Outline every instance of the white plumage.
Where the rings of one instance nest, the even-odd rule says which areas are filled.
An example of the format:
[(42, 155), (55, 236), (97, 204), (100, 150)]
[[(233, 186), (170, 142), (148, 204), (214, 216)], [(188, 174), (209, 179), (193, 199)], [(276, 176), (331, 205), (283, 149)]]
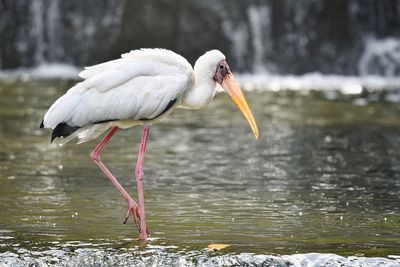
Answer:
[(86, 68), (78, 75), (85, 80), (75, 85), (53, 104), (45, 115), (43, 123), (44, 127), (54, 129), (59, 123), (66, 123), (71, 127), (81, 127), (67, 138), (57, 140), (61, 145), (76, 137), (80, 138), (79, 143), (87, 141), (96, 137), (108, 128), (115, 125), (121, 128), (125, 128), (146, 122), (150, 124), (155, 117), (157, 121), (166, 116), (158, 117), (167, 107), (174, 100), (174, 106), (169, 111), (161, 115), (167, 115), (176, 107), (182, 104), (182, 99), (186, 91), (193, 87), (195, 82), (193, 69), (187, 60), (181, 56), (171, 51), (163, 49), (142, 49), (123, 54), (121, 58)]
[(52, 139), (57, 138), (57, 142), (62, 145), (74, 138), (79, 137), (78, 144), (95, 138), (110, 127), (128, 128), (140, 124), (150, 125), (166, 117), (176, 108), (200, 108), (211, 101), (215, 94), (218, 83), (225, 89), (245, 115), (255, 132), (255, 122), (251, 122), (246, 114), (251, 113), (246, 103), (240, 100), (243, 96), (225, 60), (225, 56), (219, 50), (210, 50), (197, 60), (193, 68), (185, 58), (169, 50), (161, 49), (142, 49), (132, 51), (121, 56), (122, 58), (85, 68), (79, 75), (84, 80), (70, 89), (52, 105), (45, 115), (41, 127), (53, 129)]
[[(84, 80), (70, 89), (52, 105), (45, 115), (40, 127), (53, 128), (51, 140), (56, 139), (59, 144), (63, 144), (78, 136), (80, 143), (95, 138), (109, 128), (112, 127), (105, 136), (90, 154), (92, 159), (123, 196), (129, 205), (124, 223), (132, 215), (140, 234), (138, 239), (145, 240), (148, 235), (145, 217), (143, 186), (142, 182), (144, 157), (150, 125), (159, 121), (170, 114), (176, 108), (200, 108), (211, 101), (215, 94), (218, 83), (225, 90), (246, 118), (256, 138), (260, 135), (255, 120), (223, 54), (219, 51), (212, 50), (199, 57), (193, 68), (183, 57), (171, 51), (162, 49), (141, 49), (125, 54), (119, 59), (88, 67), (79, 74)], [(141, 142), (135, 172), (137, 182), (139, 203), (136, 203), (100, 159), (100, 155), (106, 144), (119, 128), (127, 128), (138, 124), (144, 124)]]

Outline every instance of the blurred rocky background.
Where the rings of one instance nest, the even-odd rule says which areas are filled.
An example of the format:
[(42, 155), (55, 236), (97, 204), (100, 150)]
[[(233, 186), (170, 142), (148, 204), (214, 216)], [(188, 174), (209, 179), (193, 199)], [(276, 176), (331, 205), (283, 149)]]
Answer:
[(171, 49), (183, 55), (192, 63), (205, 51), (213, 48), (220, 49), (227, 55), (232, 66), (239, 72), (289, 74), (301, 74), (315, 72), (326, 74), (395, 76), (400, 74), (400, 0), (246, 0), (240, 1), (216, 0), (134, 0), (130, 1), (118, 0), (0, 0), (0, 69), (7, 69), (36, 66), (51, 63), (62, 63), (78, 66), (90, 65), (118, 57), (122, 53), (138, 48), (147, 47), (161, 47)]

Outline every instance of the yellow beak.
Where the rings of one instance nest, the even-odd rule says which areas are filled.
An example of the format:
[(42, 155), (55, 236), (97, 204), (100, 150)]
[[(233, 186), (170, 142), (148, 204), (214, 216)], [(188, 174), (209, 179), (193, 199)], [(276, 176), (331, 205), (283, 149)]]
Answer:
[(240, 88), (238, 83), (234, 77), (233, 74), (227, 74), (224, 78), (222, 83), (221, 85), (222, 87), (227, 93), (231, 98), (232, 100), (243, 114), (246, 119), (248, 122), (251, 128), (255, 138), (258, 139), (259, 135), (259, 131), (255, 120), (250, 109)]

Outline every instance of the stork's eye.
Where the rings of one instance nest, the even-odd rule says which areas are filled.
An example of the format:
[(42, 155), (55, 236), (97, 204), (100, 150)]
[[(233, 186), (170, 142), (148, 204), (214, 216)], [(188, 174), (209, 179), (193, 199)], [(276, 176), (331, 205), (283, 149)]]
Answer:
[(221, 64), (220, 63), (219, 67), (222, 71), (225, 67), (225, 65)]

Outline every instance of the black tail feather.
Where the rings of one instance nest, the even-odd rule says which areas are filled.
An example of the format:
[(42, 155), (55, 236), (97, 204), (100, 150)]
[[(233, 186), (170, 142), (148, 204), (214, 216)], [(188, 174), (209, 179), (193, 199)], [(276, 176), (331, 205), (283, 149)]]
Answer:
[(51, 144), (55, 138), (58, 137), (66, 137), (70, 135), (81, 127), (77, 126), (71, 126), (63, 122), (64, 123), (59, 123), (53, 130), (51, 138)]
[(44, 128), (44, 121), (43, 119), (40, 125), (40, 128)]

